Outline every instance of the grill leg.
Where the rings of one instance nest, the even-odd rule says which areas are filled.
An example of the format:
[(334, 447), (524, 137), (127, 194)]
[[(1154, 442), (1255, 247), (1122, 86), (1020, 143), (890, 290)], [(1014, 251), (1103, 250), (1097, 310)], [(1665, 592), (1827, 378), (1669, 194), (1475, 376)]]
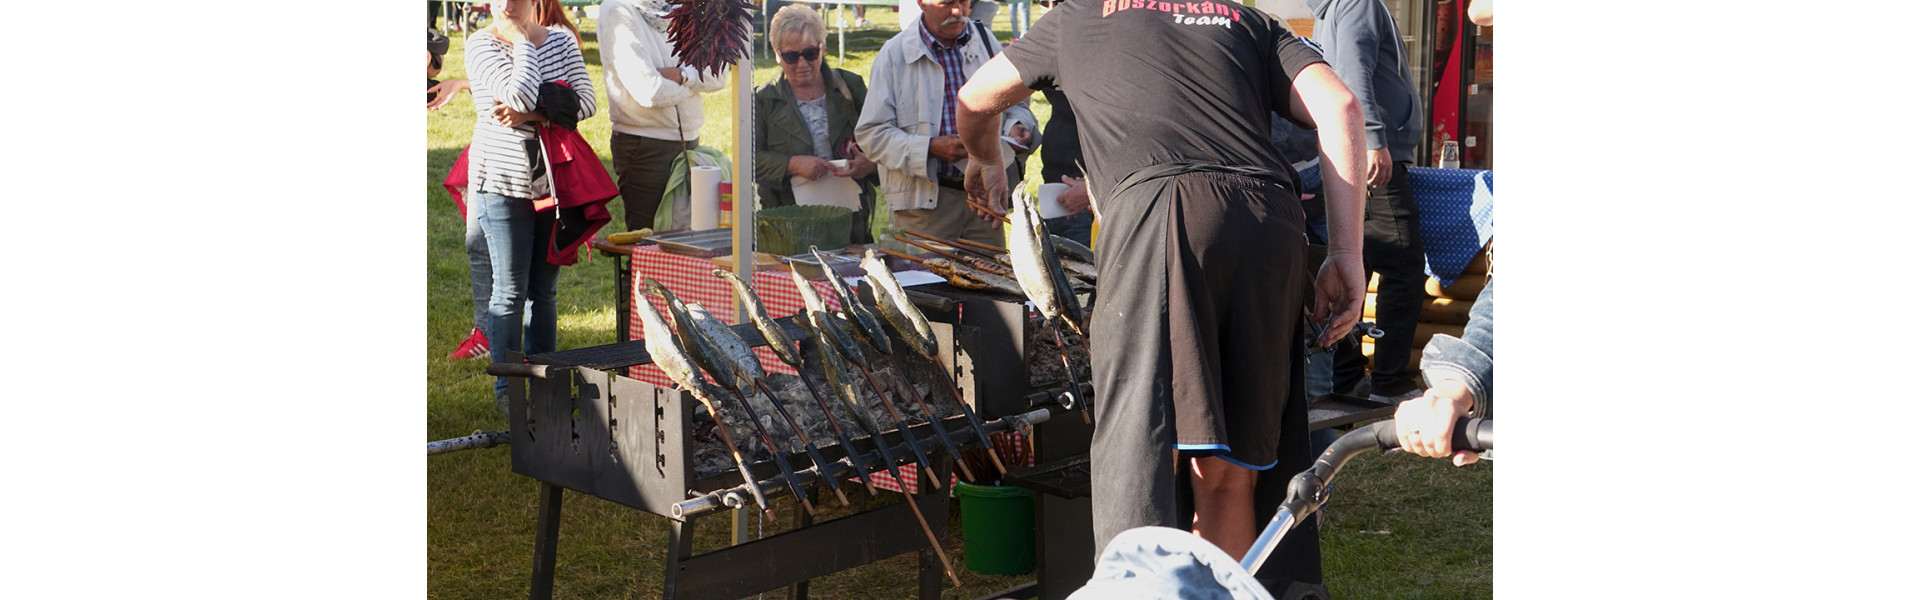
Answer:
[(563, 488), (543, 481), (540, 485), (533, 570), (529, 600), (551, 600), (557, 553), (557, 538), (559, 534)]
[(632, 322), (631, 303), (633, 290), (632, 283), (631, 257), (620, 257), (613, 261), (616, 266), (616, 315), (618, 320), (615, 327), (617, 342), (631, 342), (629, 328)]
[[(678, 577), (681, 562), (693, 556), (693, 545), (696, 519), (690, 518), (684, 521), (671, 521), (668, 536), (668, 554), (665, 567), (665, 575), (663, 585), (663, 597), (667, 599), (675, 599), (678, 593)], [(737, 510), (733, 512), (745, 512)]]
[[(805, 600), (808, 596), (808, 581), (804, 580), (789, 586), (788, 600)], [(797, 501), (794, 506), (794, 517), (798, 527), (806, 527), (813, 524), (813, 519)]]

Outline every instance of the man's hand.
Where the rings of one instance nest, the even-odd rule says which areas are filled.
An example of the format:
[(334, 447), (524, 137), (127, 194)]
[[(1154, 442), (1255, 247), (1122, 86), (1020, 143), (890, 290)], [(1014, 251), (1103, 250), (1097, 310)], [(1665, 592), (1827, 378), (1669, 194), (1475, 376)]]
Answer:
[(950, 163), (957, 163), (967, 158), (967, 152), (960, 138), (956, 135), (936, 136), (929, 141), (929, 153), (940, 159)]
[(1401, 449), (1416, 455), (1433, 458), (1450, 458), (1457, 467), (1478, 461), (1478, 453), (1463, 450), (1455, 451), (1451, 446), (1454, 425), (1458, 419), (1468, 414), (1473, 404), (1472, 394), (1461, 381), (1447, 379), (1427, 390), (1423, 396), (1405, 401), (1398, 406), (1394, 417)]
[(1357, 252), (1330, 252), (1316, 277), (1311, 319), (1317, 322), (1326, 321), (1331, 314), (1332, 321), (1316, 344), (1321, 347), (1329, 347), (1351, 331), (1362, 315), (1366, 286), (1366, 273), (1362, 265), (1361, 258)]
[(829, 161), (810, 155), (793, 155), (788, 161), (786, 170), (787, 174), (800, 176), (811, 181), (819, 179), (833, 173), (834, 169)]
[(1032, 131), (1028, 129), (1025, 123), (1016, 121), (1011, 127), (1007, 136), (1016, 150), (1023, 152), (1031, 150), (1033, 136)]
[(664, 78), (672, 81), (677, 84), (685, 85), (685, 79), (684, 74), (680, 68), (676, 67), (657, 68), (658, 73)]
[(1062, 176), (1062, 182), (1068, 184), (1068, 189), (1062, 192), (1056, 197), (1056, 201), (1072, 215), (1076, 215), (1086, 212), (1089, 204), (1089, 198), (1084, 178), (1077, 178), (1070, 176)]
[(495, 106), (490, 112), (491, 117), (499, 124), (506, 127), (516, 127), (524, 123), (532, 121), (545, 122), (545, 117), (537, 112), (519, 112), (503, 102)]
[(848, 159), (848, 168), (844, 171), (835, 174), (856, 179), (866, 177), (875, 171), (877, 167), (865, 154), (856, 147), (852, 157)]
[(1367, 151), (1367, 187), (1382, 187), (1389, 183), (1393, 174), (1393, 165), (1390, 152), (1383, 147), (1378, 149), (1371, 149)]
[(1006, 214), (1008, 191), (1008, 185), (1006, 168), (998, 159), (969, 156), (965, 171), (965, 188), (970, 199), (992, 209), (992, 213), (976, 208), (972, 209), (982, 219), (992, 223), (995, 229), (1000, 225), (997, 216)]
[(449, 104), (459, 91), (471, 89), (468, 79), (451, 79), (432, 86), (428, 91), (435, 95), (427, 104), (427, 110), (437, 110)]

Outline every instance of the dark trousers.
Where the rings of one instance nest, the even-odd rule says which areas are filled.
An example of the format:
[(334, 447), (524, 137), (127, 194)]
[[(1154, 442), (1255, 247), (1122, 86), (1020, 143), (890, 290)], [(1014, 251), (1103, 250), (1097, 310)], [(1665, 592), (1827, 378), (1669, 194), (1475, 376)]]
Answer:
[(698, 147), (698, 138), (683, 143), (676, 140), (662, 140), (614, 132), (610, 142), (613, 165), (624, 208), (624, 221), (628, 231), (651, 227), (670, 178), (672, 164), (680, 152)]
[[(1092, 358), (1094, 432), (1090, 443), (1091, 505), (1096, 553), (1122, 531), (1143, 526), (1189, 527), (1192, 507), (1190, 476), (1174, 452), (1182, 437), (1207, 433), (1205, 423), (1193, 423), (1192, 416), (1212, 410), (1224, 444), (1245, 462), (1271, 463), (1255, 488), (1256, 519), (1270, 518), (1291, 476), (1313, 464), (1306, 437), (1307, 417), (1300, 362), (1294, 350), (1302, 346), (1296, 321), (1305, 296), (1304, 249), (1296, 198), (1275, 186), (1237, 175), (1190, 173), (1154, 179), (1114, 192), (1097, 251), (1102, 287), (1090, 323), (1090, 339), (1103, 346)], [(1288, 535), (1259, 575), (1265, 581), (1320, 582), (1317, 530), (1309, 528)], [(1218, 282), (1220, 294), (1193, 293)], [(1196, 390), (1204, 385), (1218, 388), (1206, 394)]]
[[(1386, 186), (1371, 188), (1365, 204), (1363, 260), (1367, 271), (1380, 275), (1375, 301), (1376, 324), (1386, 335), (1374, 340), (1373, 372), (1371, 378), (1371, 394), (1398, 395), (1416, 388), (1415, 369), (1408, 365), (1425, 293), (1424, 246), (1420, 232), (1419, 209), (1414, 199), (1406, 164), (1395, 162), (1391, 179)], [(1366, 358), (1357, 346), (1346, 346), (1336, 352), (1333, 370), (1333, 388), (1336, 393), (1354, 393), (1366, 371)]]

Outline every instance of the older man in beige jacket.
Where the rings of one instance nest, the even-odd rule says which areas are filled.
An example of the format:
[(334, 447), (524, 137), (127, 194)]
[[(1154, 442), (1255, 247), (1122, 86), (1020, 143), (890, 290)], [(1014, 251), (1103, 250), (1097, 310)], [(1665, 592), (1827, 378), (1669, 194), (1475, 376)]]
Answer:
[[(907, 25), (879, 50), (869, 76), (870, 89), (854, 134), (862, 150), (878, 165), (882, 189), (893, 213), (894, 226), (949, 239), (960, 238), (998, 245), (1004, 242), (993, 221), (967, 207), (963, 181), (966, 153), (954, 127), (955, 95), (977, 69), (1002, 50), (988, 29), (969, 18), (972, 9), (966, 0), (918, 0), (922, 18)], [(1024, 99), (1004, 114), (1000, 131), (1009, 140), (1004, 155), (1023, 161), (1039, 143), (1036, 120)]]

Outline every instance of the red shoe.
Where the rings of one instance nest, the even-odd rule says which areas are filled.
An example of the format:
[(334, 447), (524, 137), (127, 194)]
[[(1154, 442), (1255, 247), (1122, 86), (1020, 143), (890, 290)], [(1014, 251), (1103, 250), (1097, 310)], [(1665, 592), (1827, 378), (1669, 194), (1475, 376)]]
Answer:
[(487, 337), (479, 329), (474, 329), (468, 338), (461, 343), (447, 358), (455, 360), (481, 358), (489, 356), (489, 349)]

